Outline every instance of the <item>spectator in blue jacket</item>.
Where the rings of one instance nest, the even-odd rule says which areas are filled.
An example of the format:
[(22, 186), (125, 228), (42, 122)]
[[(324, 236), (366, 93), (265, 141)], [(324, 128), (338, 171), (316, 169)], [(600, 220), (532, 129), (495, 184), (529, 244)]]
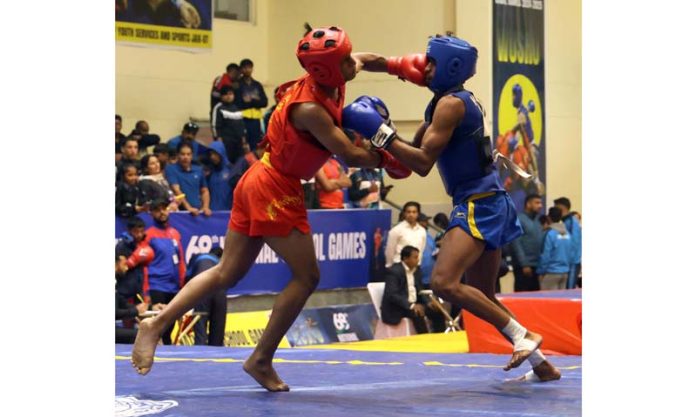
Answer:
[(514, 278), (514, 291), (536, 291), (540, 289), (538, 275), (536, 270), (541, 252), (544, 238), (542, 226), (538, 219), (539, 212), (542, 208), (542, 202), (541, 197), (537, 194), (529, 194), (525, 200), (525, 211), (517, 215), (524, 232), (522, 236), (510, 243), (510, 251), (512, 262)]
[(232, 205), (233, 179), (232, 166), (227, 158), (225, 146), (221, 141), (215, 141), (210, 144), (208, 151), (208, 156), (210, 160), (210, 171), (206, 178), (210, 195), (210, 210), (231, 210)]
[[(165, 200), (154, 200), (150, 206), (150, 211), (154, 224), (145, 231), (145, 237), (142, 246), (146, 245), (150, 247), (154, 255), (152, 260), (144, 269), (143, 291), (153, 304), (166, 304), (170, 302), (184, 285), (185, 281), (186, 267), (180, 232), (169, 224), (169, 213), (168, 208), (169, 202)], [(165, 345), (171, 344), (171, 334), (174, 327), (174, 323), (163, 333), (162, 340)]]
[(422, 283), (425, 289), (430, 289), (430, 278), (435, 262), (435, 254), (437, 247), (434, 239), (430, 233), (428, 233), (428, 221), (432, 218), (421, 212), (418, 217), (418, 221), (421, 226), (426, 229), (426, 242), (420, 267), (422, 274)]
[[(178, 201), (180, 201), (180, 207), (189, 212), (191, 215), (196, 216), (202, 212), (205, 216), (209, 216), (213, 213), (210, 209), (210, 197), (204, 173), (201, 167), (192, 164), (193, 153), (192, 146), (185, 142), (181, 142), (178, 147), (177, 163), (168, 165), (165, 172), (166, 178), (170, 185)], [(184, 197), (179, 197), (182, 193)]]
[(574, 254), (571, 236), (567, 231), (565, 225), (562, 221), (561, 211), (556, 207), (550, 207), (548, 215), (551, 220), (551, 225), (544, 238), (543, 249), (536, 269), (539, 276), (540, 287), (542, 290), (565, 289)]
[(576, 217), (570, 213), (571, 203), (569, 199), (565, 197), (562, 197), (554, 200), (555, 207), (559, 209), (561, 213), (563, 221), (569, 234), (570, 234), (573, 245), (573, 259), (568, 279), (567, 288), (571, 289), (576, 287), (578, 277), (580, 273), (582, 249), (582, 229), (577, 217)]
[(441, 231), (437, 232), (435, 238), (435, 242), (438, 248), (440, 247), (440, 242), (446, 233), (449, 223), (449, 217), (445, 213), (439, 212), (433, 217), (433, 222)]
[[(205, 313), (194, 326), (195, 339), (195, 345), (223, 346), (226, 321), (227, 307), (227, 303), (226, 288), (221, 288), (195, 306), (195, 311)], [(189, 263), (187, 270), (187, 281), (201, 273), (213, 267), (219, 263), (223, 250), (219, 246), (212, 249), (209, 253), (197, 254), (193, 255)]]

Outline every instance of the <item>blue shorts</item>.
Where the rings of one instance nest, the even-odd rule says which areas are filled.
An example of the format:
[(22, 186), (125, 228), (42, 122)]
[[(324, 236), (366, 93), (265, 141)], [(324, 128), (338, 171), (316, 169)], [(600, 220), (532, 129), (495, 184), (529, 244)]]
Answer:
[(485, 242), (485, 250), (493, 250), (497, 249), (521, 236), (523, 233), (514, 204), (508, 194), (504, 192), (490, 192), (473, 195), (465, 201), (455, 206), (450, 216), (450, 221), (447, 230), (460, 226), (466, 233), (475, 238)]

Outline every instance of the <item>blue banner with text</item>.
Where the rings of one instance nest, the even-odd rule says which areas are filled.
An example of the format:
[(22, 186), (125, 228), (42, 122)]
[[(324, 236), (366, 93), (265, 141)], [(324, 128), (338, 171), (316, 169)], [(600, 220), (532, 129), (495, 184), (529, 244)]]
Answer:
[[(390, 227), (391, 210), (356, 209), (344, 210), (308, 210), (308, 217), (312, 232), (316, 256), (319, 263), (321, 278), (318, 289), (364, 287), (376, 269), (378, 252), (375, 244), (385, 239)], [(180, 232), (186, 263), (195, 254), (208, 252), (215, 246), (223, 247), (229, 218), (229, 212), (214, 212), (209, 218), (201, 215), (195, 217), (185, 212), (176, 212), (169, 215), (169, 224)], [(290, 270), (274, 251), (265, 244), (257, 257), (255, 263), (245, 278), (234, 287), (228, 290), (228, 294), (273, 293), (280, 292), (290, 280)], [(126, 223), (124, 219), (116, 218), (116, 238), (126, 231)], [(153, 222), (149, 213), (140, 215), (148, 227), (152, 226)]]

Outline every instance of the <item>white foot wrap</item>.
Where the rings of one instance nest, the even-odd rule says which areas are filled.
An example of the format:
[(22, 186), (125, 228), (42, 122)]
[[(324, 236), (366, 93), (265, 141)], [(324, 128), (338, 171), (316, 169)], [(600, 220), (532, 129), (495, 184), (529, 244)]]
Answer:
[(526, 328), (522, 326), (515, 320), (511, 318), (507, 324), (501, 331), (511, 339), (516, 347), (520, 340), (524, 340), (524, 338), (527, 332)]
[(537, 349), (529, 356), (528, 360), (529, 362), (532, 366), (534, 368), (538, 366), (543, 363), (546, 359), (543, 353), (538, 349)]
[(532, 340), (524, 338), (523, 338), (519, 340), (514, 344), (514, 352), (525, 351), (534, 351), (538, 348), (539, 344)]
[(541, 382), (541, 379), (532, 371), (534, 370), (530, 370), (524, 375), (523, 380), (527, 382)]

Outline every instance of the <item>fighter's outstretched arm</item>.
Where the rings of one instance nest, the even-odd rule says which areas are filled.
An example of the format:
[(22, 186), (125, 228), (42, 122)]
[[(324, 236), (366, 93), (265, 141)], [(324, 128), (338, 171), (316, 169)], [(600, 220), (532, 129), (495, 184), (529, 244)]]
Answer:
[[(388, 148), (389, 152), (405, 165), (421, 176), (427, 176), (440, 154), (449, 142), (453, 132), (464, 116), (465, 110), (464, 103), (458, 98), (451, 96), (445, 96), (437, 103), (432, 122), (423, 134), (422, 143), (417, 147), (399, 140), (394, 140)], [(414, 144), (418, 144), (418, 132)]]
[(371, 152), (359, 147), (355, 146), (341, 129), (336, 126), (327, 111), (321, 106), (315, 103), (307, 102), (299, 105), (291, 111), (291, 121), (296, 128), (309, 132), (323, 145), (334, 154), (338, 156), (348, 165), (354, 167), (374, 168), (379, 166), (382, 161), (382, 157), (375, 152)]
[(427, 61), (425, 54), (411, 54), (399, 57), (398, 56), (386, 57), (372, 53), (355, 53), (350, 56), (356, 61), (356, 68), (359, 73), (362, 69), (372, 72), (385, 72), (396, 76), (402, 80), (407, 80), (419, 86), (425, 86), (425, 69)]
[(359, 72), (363, 70), (371, 72), (387, 72), (387, 59), (383, 56), (378, 54), (366, 52), (352, 53), (351, 55), (356, 62), (357, 71)]

